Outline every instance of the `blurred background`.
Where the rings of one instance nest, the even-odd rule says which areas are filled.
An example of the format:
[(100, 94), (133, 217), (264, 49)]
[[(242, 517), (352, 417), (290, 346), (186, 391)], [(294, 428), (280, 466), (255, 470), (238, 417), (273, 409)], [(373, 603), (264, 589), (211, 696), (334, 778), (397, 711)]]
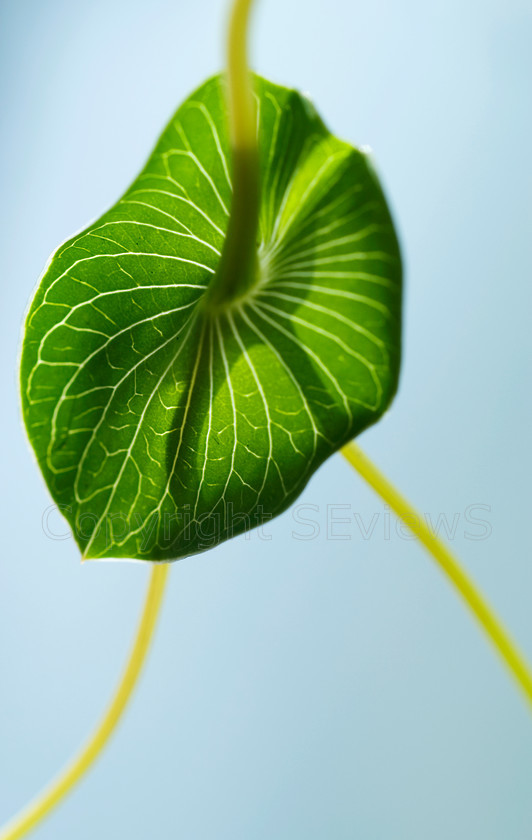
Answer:
[[(397, 531), (394, 520), (339, 455), (317, 473), (294, 509), (256, 533), (175, 565), (149, 664), (121, 727), (98, 765), (35, 835), (39, 840), (170, 837), (198, 840), (362, 838), (366, 840), (529, 840), (532, 829), (532, 720), (526, 705), (462, 605), (420, 546)], [(378, 0), (360, 5), (343, 0), (259, 0), (253, 26), (253, 65), (263, 75), (309, 92), (332, 131), (346, 140), (371, 146), (399, 228), (406, 268), (404, 363), (399, 394), (388, 416), (359, 440), (362, 446), (422, 511), (448, 530), (457, 553), (532, 660), (530, 529), (531, 405), (529, 381), (531, 277), (532, 7), (530, 0)], [(50, 251), (113, 203), (138, 172), (169, 116), (193, 88), (222, 66), (227, 0), (93, 0), (3, 0), (0, 6), (1, 167), (1, 259), (2, 469), (0, 599), (0, 823), (29, 799), (84, 740), (107, 702), (129, 649), (149, 572), (142, 564), (84, 564), (56, 513), (28, 449), (19, 414), (17, 370), (22, 316)]]

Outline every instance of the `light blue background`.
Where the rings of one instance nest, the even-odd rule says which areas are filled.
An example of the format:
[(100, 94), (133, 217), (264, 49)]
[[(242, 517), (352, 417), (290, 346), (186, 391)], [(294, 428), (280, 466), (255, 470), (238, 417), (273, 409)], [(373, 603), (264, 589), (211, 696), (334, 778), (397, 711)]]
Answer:
[[(34, 836), (43, 840), (113, 838), (372, 840), (526, 840), (532, 836), (532, 719), (521, 698), (454, 594), (419, 546), (396, 535), (384, 539), (382, 506), (338, 455), (313, 478), (301, 501), (319, 506), (320, 537), (310, 541), (294, 540), (291, 512), (266, 528), (272, 540), (240, 539), (174, 566), (153, 653), (126, 719), (97, 767)], [(532, 5), (524, 0), (380, 0), (358, 5), (342, 0), (262, 0), (256, 14), (253, 39), (254, 66), (262, 74), (310, 92), (332, 130), (355, 143), (371, 145), (399, 225), (407, 269), (404, 364), (400, 393), (388, 417), (361, 439), (367, 451), (425, 513), (459, 515), (455, 548), (532, 660), (530, 529), (530, 311)], [(91, 2), (4, 0), (1, 7), (1, 242), (2, 481), (0, 588), (0, 817), (6, 818), (40, 788), (85, 737), (107, 701), (129, 647), (149, 571), (139, 564), (81, 564), (74, 542), (46, 538), (40, 520), (50, 501), (29, 452), (20, 420), (15, 373), (23, 313), (41, 268), (56, 245), (112, 204), (138, 171), (165, 122), (187, 93), (223, 64), (222, 34), (226, 9), (223, 0), (95, 0)], [(363, 540), (354, 522), (336, 528), (352, 539), (327, 540), (326, 505), (349, 504), (366, 522), (380, 514), (372, 539)], [(464, 539), (464, 510), (471, 504), (487, 504), (492, 535), (486, 540)]]

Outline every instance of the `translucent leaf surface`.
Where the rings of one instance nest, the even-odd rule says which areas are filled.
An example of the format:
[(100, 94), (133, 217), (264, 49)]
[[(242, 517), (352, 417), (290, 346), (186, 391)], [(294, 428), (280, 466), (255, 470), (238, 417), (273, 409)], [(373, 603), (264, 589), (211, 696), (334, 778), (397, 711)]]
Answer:
[(257, 283), (240, 299), (214, 310), (207, 305), (206, 287), (215, 282), (231, 207), (231, 164), (223, 77), (207, 81), (181, 106), (165, 130), (145, 168), (123, 197), (93, 225), (57, 249), (46, 269), (28, 314), (21, 366), (23, 409), (30, 438), (50, 491), (66, 515), (85, 556), (175, 559), (207, 548), (282, 511), (296, 498), (315, 469), (335, 450), (381, 416), (395, 392), (399, 370), (401, 279), (399, 250), (386, 203), (367, 155), (331, 136), (305, 97), (256, 77), (261, 185)]

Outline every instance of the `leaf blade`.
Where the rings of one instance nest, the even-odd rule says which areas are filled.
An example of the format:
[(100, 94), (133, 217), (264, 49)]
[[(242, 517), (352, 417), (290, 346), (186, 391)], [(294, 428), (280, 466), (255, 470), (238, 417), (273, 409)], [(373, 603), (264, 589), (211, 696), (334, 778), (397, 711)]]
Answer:
[(201, 551), (287, 508), (325, 458), (381, 416), (397, 388), (400, 354), (401, 272), (399, 249), (385, 200), (366, 155), (331, 136), (310, 104), (298, 94), (257, 78), (262, 193), (258, 248), (260, 277), (248, 296), (212, 313), (205, 305), (205, 292), (216, 274), (231, 208), (231, 176), (223, 78), (217, 76), (204, 84), (178, 109), (141, 174), (114, 207), (81, 234), (59, 247), (46, 271), (28, 314), (21, 367), (23, 411), (30, 438), (54, 499), (62, 506), (86, 557), (131, 557), (165, 561)]

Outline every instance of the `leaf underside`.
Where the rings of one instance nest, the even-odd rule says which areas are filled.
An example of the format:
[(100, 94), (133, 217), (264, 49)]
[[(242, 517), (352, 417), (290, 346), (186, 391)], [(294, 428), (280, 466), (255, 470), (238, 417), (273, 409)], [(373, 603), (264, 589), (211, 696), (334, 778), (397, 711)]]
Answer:
[(23, 412), (29, 436), (51, 494), (68, 520), (84, 556), (171, 560), (204, 550), (281, 512), (296, 498), (315, 469), (334, 451), (381, 416), (397, 388), (400, 353), (401, 267), (397, 241), (385, 200), (367, 155), (332, 136), (305, 97), (255, 76), (261, 173), (261, 204), (258, 247), (260, 280), (247, 296), (212, 315), (204, 305), (206, 287), (212, 282), (219, 263), (231, 206), (231, 171), (224, 78), (218, 75), (205, 83), (176, 111), (144, 169), (122, 198), (96, 222), (57, 249), (43, 275), (27, 317), (21, 367)]

